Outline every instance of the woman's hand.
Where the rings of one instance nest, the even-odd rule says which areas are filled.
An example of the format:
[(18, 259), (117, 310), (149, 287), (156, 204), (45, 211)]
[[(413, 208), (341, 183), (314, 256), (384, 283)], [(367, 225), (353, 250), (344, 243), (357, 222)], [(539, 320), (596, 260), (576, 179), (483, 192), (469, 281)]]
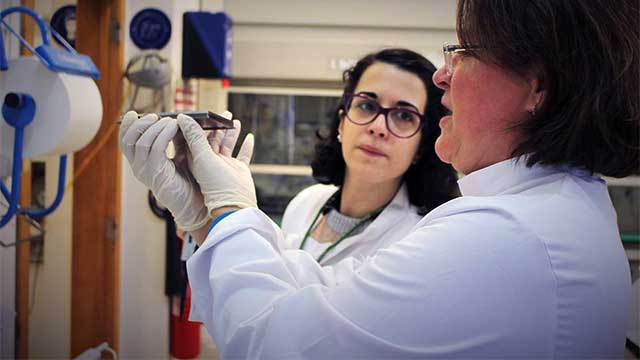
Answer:
[(207, 224), (209, 219), (209, 213), (204, 204), (204, 199), (195, 181), (187, 171), (178, 171), (174, 161), (166, 156), (166, 150), (169, 143), (174, 137), (179, 129), (176, 119), (168, 118), (158, 119), (157, 115), (151, 113), (138, 120), (138, 113), (131, 111), (124, 116), (120, 129), (119, 136), (120, 148), (130, 165), (136, 178), (149, 188), (160, 203), (170, 210), (179, 229), (187, 231), (192, 231), (200, 228)]
[[(211, 133), (208, 139), (204, 131), (193, 119), (181, 113), (178, 117), (178, 122), (191, 153), (190, 162), (190, 168), (193, 175), (200, 187), (209, 214), (218, 213), (223, 208), (236, 208), (257, 207), (255, 188), (249, 167), (250, 160), (253, 152), (254, 142), (252, 133), (247, 135), (236, 158), (232, 157), (232, 152), (236, 144), (241, 128), (240, 121), (234, 119), (234, 129), (223, 131), (215, 131)], [(226, 114), (230, 118), (231, 114), (227, 112)]]

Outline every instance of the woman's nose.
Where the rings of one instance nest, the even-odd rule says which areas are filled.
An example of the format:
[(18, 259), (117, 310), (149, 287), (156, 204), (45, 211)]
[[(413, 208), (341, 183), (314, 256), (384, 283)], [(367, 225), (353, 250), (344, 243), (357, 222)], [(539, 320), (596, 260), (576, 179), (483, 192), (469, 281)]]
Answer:
[(376, 117), (368, 126), (368, 132), (372, 135), (382, 138), (388, 137), (388, 130), (386, 124), (386, 119), (384, 114), (380, 113)]
[(443, 90), (447, 90), (449, 88), (449, 84), (451, 76), (449, 75), (445, 65), (442, 65), (433, 75), (432, 80), (435, 85), (439, 88)]

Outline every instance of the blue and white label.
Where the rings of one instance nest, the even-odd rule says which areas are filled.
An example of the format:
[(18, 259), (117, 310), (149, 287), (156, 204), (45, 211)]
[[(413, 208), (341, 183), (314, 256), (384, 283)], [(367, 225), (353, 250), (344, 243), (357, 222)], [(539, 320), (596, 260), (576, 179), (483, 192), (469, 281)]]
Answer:
[(143, 50), (148, 49), (161, 49), (166, 46), (171, 36), (171, 22), (165, 13), (158, 9), (152, 8), (147, 8), (138, 12), (133, 18), (131, 22), (129, 31), (131, 39), (137, 47)]

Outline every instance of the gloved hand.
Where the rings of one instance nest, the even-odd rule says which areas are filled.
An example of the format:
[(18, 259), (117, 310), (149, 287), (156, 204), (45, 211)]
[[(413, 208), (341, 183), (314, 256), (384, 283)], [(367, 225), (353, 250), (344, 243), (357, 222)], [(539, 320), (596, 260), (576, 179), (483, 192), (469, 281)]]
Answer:
[(253, 152), (254, 140), (252, 133), (247, 135), (235, 159), (231, 156), (241, 129), (239, 120), (234, 120), (234, 129), (223, 131), (218, 130), (211, 133), (208, 140), (204, 131), (193, 119), (181, 113), (178, 117), (178, 122), (191, 153), (190, 164), (191, 171), (200, 186), (209, 214), (215, 210), (223, 207), (232, 206), (243, 208), (250, 207), (257, 207), (257, 203), (254, 183), (248, 166)]
[(203, 197), (195, 181), (187, 171), (177, 171), (174, 161), (166, 156), (166, 150), (169, 143), (174, 137), (178, 130), (177, 120), (169, 117), (158, 120), (157, 114), (149, 114), (138, 120), (138, 114), (132, 110), (125, 114), (120, 128), (119, 137), (120, 147), (131, 167), (136, 178), (149, 188), (153, 193), (158, 201), (171, 212), (178, 228), (187, 231), (192, 231), (200, 228), (205, 225), (209, 218), (208, 212), (205, 206)]

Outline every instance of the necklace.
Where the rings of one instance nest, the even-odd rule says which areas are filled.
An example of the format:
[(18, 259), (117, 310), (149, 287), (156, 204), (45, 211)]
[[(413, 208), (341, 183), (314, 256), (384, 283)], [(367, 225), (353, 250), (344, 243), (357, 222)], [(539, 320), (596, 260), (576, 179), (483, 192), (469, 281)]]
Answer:
[[(323, 258), (332, 250), (346, 238), (348, 237), (368, 221), (373, 219), (379, 215), (386, 206), (386, 204), (382, 208), (368, 215), (361, 219), (352, 226), (351, 229), (342, 235), (334, 242), (327, 248), (325, 249), (317, 259), (317, 262), (320, 263)], [(313, 220), (307, 230), (300, 245), (299, 249), (303, 249), (311, 231), (322, 213), (326, 205), (333, 200), (333, 195), (320, 209), (315, 216)]]

